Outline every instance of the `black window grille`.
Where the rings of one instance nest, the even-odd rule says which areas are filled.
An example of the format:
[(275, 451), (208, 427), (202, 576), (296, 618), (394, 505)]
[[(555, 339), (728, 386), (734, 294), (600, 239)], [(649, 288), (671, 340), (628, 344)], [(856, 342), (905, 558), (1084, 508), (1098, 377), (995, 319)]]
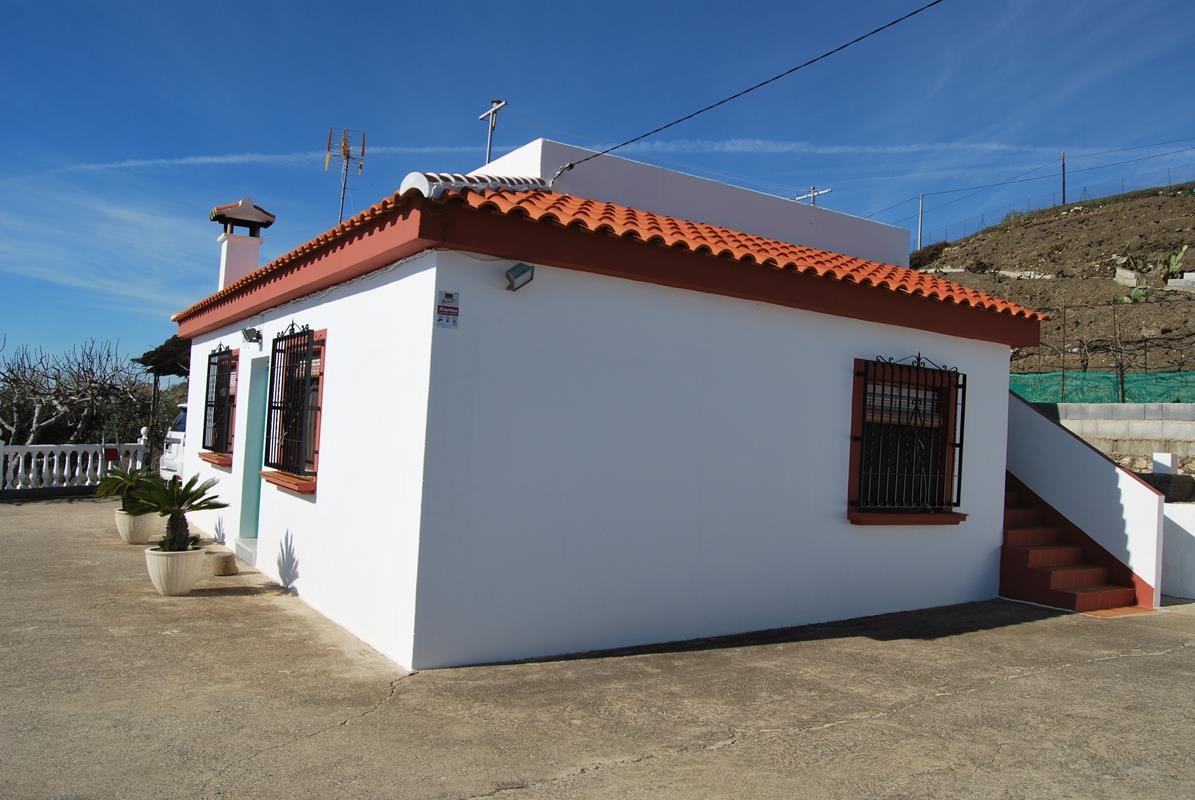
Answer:
[(319, 400), (319, 384), (321, 377), (321, 359), (323, 343), (316, 340), (314, 332), (305, 326), (299, 330), (293, 325), (273, 340), (264, 466), (301, 476), (315, 475), (318, 457), (317, 438), (320, 411)]
[(935, 512), (960, 506), (965, 412), (966, 376), (954, 369), (941, 367), (919, 356), (899, 361), (879, 360), (862, 362), (862, 369), (856, 376), (863, 386), (857, 398), (860, 426), (856, 505), (861, 511)]
[(221, 347), (209, 353), (202, 444), (203, 449), (224, 454), (231, 454), (233, 439), (233, 425), (235, 417), (236, 377), (237, 367), (234, 352), (225, 347)]

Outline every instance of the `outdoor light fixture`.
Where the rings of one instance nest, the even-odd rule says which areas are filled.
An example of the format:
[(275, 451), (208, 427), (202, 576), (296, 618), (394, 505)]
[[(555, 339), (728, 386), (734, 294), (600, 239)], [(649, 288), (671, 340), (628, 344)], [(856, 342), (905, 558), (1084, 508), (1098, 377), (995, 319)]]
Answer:
[(534, 266), (519, 262), (507, 270), (506, 269), (505, 275), (507, 282), (507, 289), (510, 291), (516, 291), (524, 286), (532, 280), (534, 276)]
[(262, 334), (260, 330), (256, 328), (250, 327), (242, 330), (242, 335), (245, 341), (251, 343), (256, 343), (260, 344), (262, 341)]

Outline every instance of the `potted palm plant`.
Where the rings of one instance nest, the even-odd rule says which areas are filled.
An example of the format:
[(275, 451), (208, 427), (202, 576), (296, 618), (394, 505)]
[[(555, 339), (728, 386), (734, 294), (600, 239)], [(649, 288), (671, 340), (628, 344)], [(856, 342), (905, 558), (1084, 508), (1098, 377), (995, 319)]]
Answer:
[(158, 546), (145, 549), (149, 578), (160, 595), (177, 596), (189, 594), (195, 583), (205, 573), (206, 555), (199, 547), (199, 537), (190, 534), (186, 513), (224, 508), (227, 504), (219, 501), (210, 491), (217, 483), (216, 478), (199, 483), (196, 475), (184, 483), (177, 476), (169, 481), (152, 475), (144, 485), (132, 494), (137, 504), (133, 514), (140, 515), (155, 513), (166, 518), (166, 532)]
[(120, 496), (121, 506), (115, 512), (115, 522), (118, 534), (126, 544), (144, 544), (150, 541), (154, 523), (151, 518), (134, 514), (136, 506), (136, 491), (145, 486), (152, 473), (148, 468), (137, 468), (125, 470), (112, 466), (96, 487), (96, 497)]

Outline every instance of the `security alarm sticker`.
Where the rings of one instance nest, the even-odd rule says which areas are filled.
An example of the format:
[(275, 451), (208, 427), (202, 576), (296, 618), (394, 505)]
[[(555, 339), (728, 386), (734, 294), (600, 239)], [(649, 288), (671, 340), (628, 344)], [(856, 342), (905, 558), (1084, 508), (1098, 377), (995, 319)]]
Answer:
[(458, 292), (439, 291), (437, 294), (436, 327), (458, 329), (460, 296)]

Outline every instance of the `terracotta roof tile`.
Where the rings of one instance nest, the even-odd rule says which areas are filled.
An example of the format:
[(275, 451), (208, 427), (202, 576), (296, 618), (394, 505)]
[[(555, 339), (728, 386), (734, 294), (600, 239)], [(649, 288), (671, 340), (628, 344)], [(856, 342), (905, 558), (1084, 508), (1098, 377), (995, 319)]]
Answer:
[(490, 210), (507, 215), (525, 215), (536, 221), (549, 219), (562, 225), (582, 227), (595, 233), (605, 231), (624, 238), (630, 237), (740, 261), (759, 263), (776, 269), (816, 275), (820, 277), (890, 290), (1031, 319), (1046, 319), (1044, 314), (982, 292), (905, 267), (874, 262), (841, 254), (784, 242), (719, 226), (689, 221), (609, 203), (543, 191), (518, 191), (451, 192), (446, 199), (482, 210)]
[(482, 212), (526, 218), (538, 223), (581, 228), (596, 234), (606, 233), (625, 239), (636, 239), (648, 245), (685, 249), (726, 259), (763, 265), (776, 270), (814, 275), (818, 277), (914, 295), (1011, 316), (1037, 320), (1047, 319), (1045, 314), (919, 271), (780, 241), (719, 226), (685, 220), (602, 201), (556, 193), (547, 189), (513, 190), (452, 189), (435, 201), (396, 193), (174, 316), (176, 320), (184, 319), (273, 275), (301, 265), (303, 259), (348, 236), (356, 229), (413, 202), (462, 204)]

